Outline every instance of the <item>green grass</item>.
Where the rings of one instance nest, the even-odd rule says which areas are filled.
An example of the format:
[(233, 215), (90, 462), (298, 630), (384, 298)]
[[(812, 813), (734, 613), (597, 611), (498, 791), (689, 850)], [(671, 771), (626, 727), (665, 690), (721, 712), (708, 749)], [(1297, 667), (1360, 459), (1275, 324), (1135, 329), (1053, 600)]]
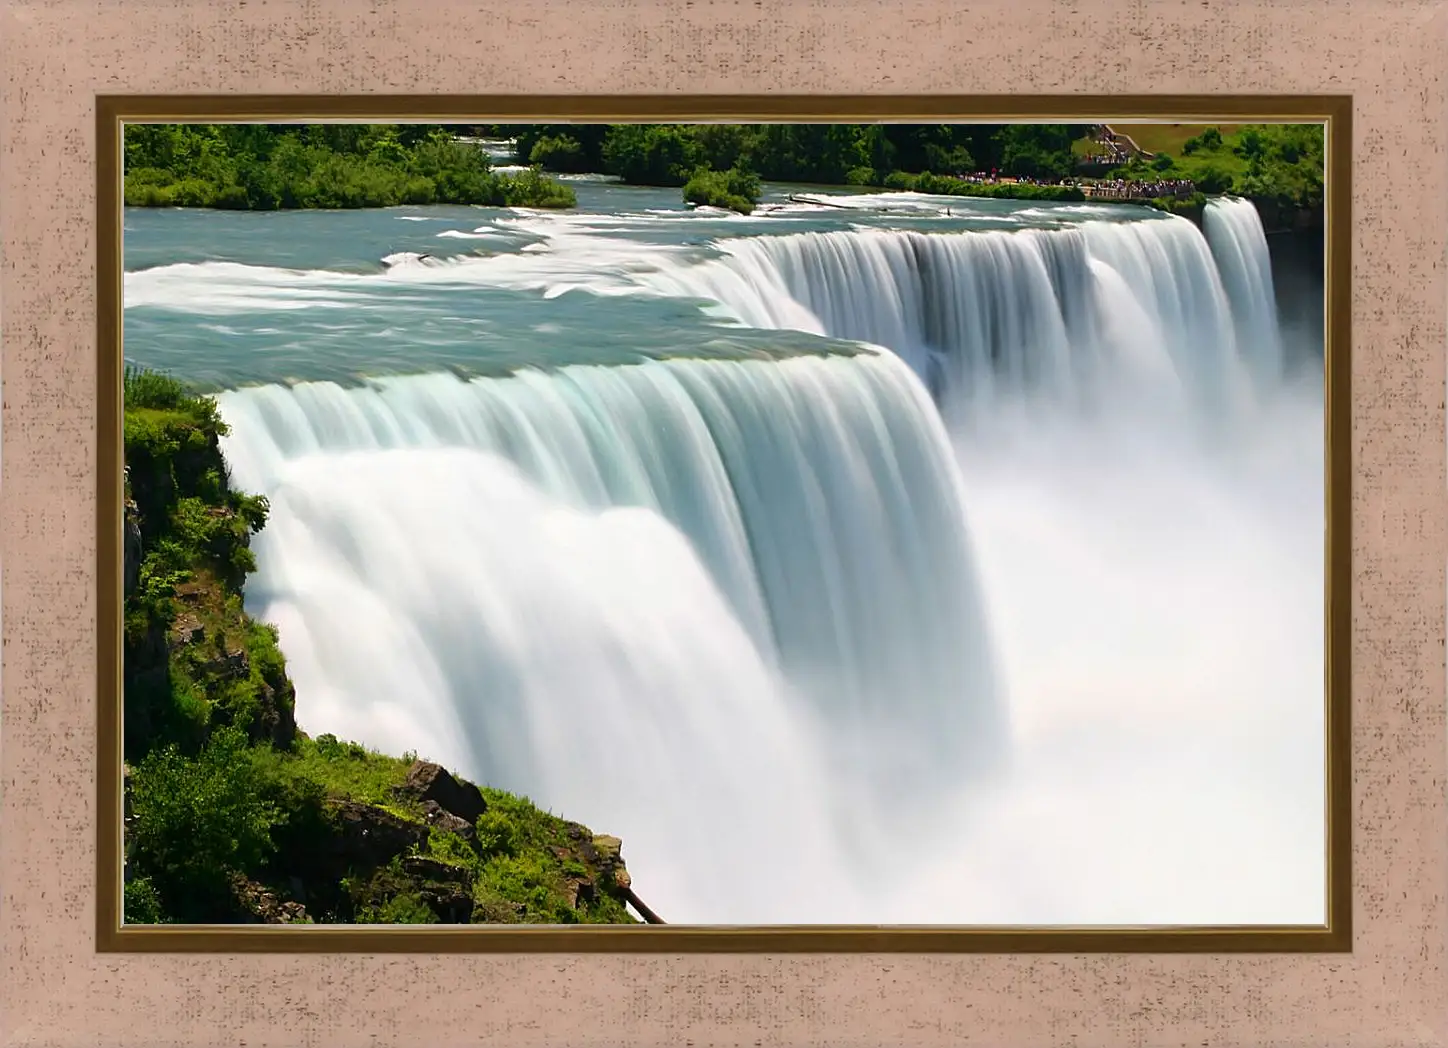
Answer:
[(486, 787), (482, 791), (490, 809), (479, 819), (477, 827), (482, 853), (475, 895), (479, 908), (488, 913), (512, 906), (520, 923), (635, 923), (619, 899), (600, 893), (594, 905), (579, 911), (567, 904), (564, 887), (569, 880), (591, 872), (576, 859), (570, 860), (558, 855), (577, 851), (578, 844), (569, 834), (570, 823), (535, 806), (529, 799)]
[[(1133, 162), (1121, 168), (1121, 178), (1190, 179), (1199, 191), (1208, 195), (1233, 194), (1251, 199), (1269, 221), (1273, 215), (1320, 212), (1323, 204), (1324, 161), (1324, 139), (1321, 125), (1268, 125), (1227, 125), (1223, 128), (1178, 126), (1170, 140), (1163, 136), (1152, 140), (1158, 145), (1174, 143), (1177, 151), (1163, 151), (1160, 159)], [(1174, 125), (1150, 125), (1170, 128)], [(1181, 134), (1191, 129), (1195, 134)]]
[[(1201, 133), (1207, 125), (1195, 124), (1138, 124), (1126, 123), (1109, 125), (1119, 135), (1129, 135), (1142, 149), (1152, 153), (1166, 152), (1178, 156), (1184, 143)], [(1233, 135), (1244, 125), (1234, 124), (1216, 125), (1224, 136)]]
[(415, 756), (392, 757), (352, 742), (341, 741), (328, 733), (313, 739), (299, 735), (293, 748), (285, 751), (263, 746), (255, 750), (254, 758), (262, 774), (270, 780), (286, 783), (310, 782), (316, 784), (325, 795), (376, 805), (405, 818), (415, 819), (420, 816), (414, 806), (400, 802), (393, 790), (403, 785)]
[(1089, 158), (1108, 155), (1108, 151), (1104, 145), (1088, 137), (1084, 137), (1073, 140), (1071, 147), (1072, 154), (1079, 158)]

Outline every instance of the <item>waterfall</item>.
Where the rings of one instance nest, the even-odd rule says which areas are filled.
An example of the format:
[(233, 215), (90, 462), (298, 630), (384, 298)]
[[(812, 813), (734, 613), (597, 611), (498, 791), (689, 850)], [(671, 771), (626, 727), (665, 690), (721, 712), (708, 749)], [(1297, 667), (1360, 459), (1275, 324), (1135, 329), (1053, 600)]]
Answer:
[(465, 382), (448, 375), (407, 376), (349, 390), (327, 382), (226, 392), (220, 406), (232, 431), (223, 447), (236, 484), (271, 499), (271, 517), (256, 546), (261, 569), (248, 586), (248, 604), (260, 618), (278, 623), (307, 719), (390, 748), (394, 732), (428, 739), (428, 751), (482, 781), (546, 798), (548, 805), (626, 836), (633, 860), (667, 867), (693, 825), (713, 838), (687, 851), (761, 846), (760, 827), (786, 841), (838, 818), (862, 826), (871, 811), (955, 781), (1000, 748), (1000, 712), (956, 473), (945, 436), (920, 382), (892, 355), (761, 361), (674, 361), (615, 367), (576, 367)]
[(1248, 200), (1229, 198), (1209, 200), (1203, 215), (1204, 230), (1232, 307), (1239, 342), (1254, 348), (1252, 363), (1260, 380), (1269, 381), (1282, 377), (1284, 357), (1269, 253), (1260, 217), (1255, 206)]
[[(1320, 768), (1320, 741), (1299, 726), (1321, 710), (1317, 622), (1298, 630), (1303, 598), (1320, 605), (1320, 405), (1260, 420), (1273, 401), (1282, 353), (1261, 226), (1234, 201), (1209, 205), (1206, 237), (1184, 218), (1082, 223), (1068, 228), (952, 233), (855, 228), (726, 239), (686, 250), (612, 239), (596, 250), (539, 236), (537, 250), (346, 279), (368, 289), (398, 282), (526, 293), (670, 296), (752, 329), (814, 333), (864, 345), (756, 353), (749, 359), (645, 358), (538, 368), (468, 381), (445, 373), (233, 389), (218, 398), (230, 430), (223, 447), (235, 484), (271, 500), (247, 608), (279, 627), (304, 722), (394, 752), (405, 746), (620, 838), (646, 898), (671, 921), (1247, 922), (1318, 918), (1320, 784), (1306, 772), (1261, 794), (1242, 768)], [(1286, 871), (1279, 889), (1231, 890), (1269, 868)]]
[[(1130, 222), (1090, 222), (1071, 229), (938, 233), (879, 230), (832, 231), (733, 239), (718, 243), (723, 259), (702, 265), (664, 267), (649, 279), (651, 286), (720, 303), (732, 318), (755, 327), (792, 328), (889, 347), (931, 386), (949, 422), (967, 424), (1011, 397), (1043, 402), (1047, 407), (1118, 412), (1124, 403), (1221, 418), (1238, 412), (1250, 401), (1252, 373), (1269, 374), (1281, 352), (1274, 310), (1260, 308), (1242, 325), (1234, 321), (1237, 294), (1250, 304), (1261, 300), (1261, 272), (1227, 268), (1232, 287), (1225, 286), (1212, 248), (1190, 221), (1176, 216)], [(1244, 232), (1242, 257), (1258, 258)]]

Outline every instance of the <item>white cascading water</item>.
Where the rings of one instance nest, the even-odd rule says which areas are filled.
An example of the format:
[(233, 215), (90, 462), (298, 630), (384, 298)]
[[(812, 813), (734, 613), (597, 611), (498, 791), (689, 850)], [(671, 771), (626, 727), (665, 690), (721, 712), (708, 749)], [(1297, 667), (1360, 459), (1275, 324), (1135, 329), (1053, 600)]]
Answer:
[(1285, 365), (1282, 338), (1279, 328), (1270, 257), (1260, 218), (1254, 205), (1249, 200), (1225, 198), (1210, 202), (1203, 215), (1204, 232), (1218, 263), (1236, 322), (1238, 344), (1254, 347), (1249, 361), (1260, 381), (1269, 382), (1280, 380)]
[[(398, 736), (479, 779), (529, 793), (577, 819), (622, 835), (636, 866), (680, 867), (681, 886), (651, 875), (651, 893), (681, 912), (694, 891), (725, 917), (758, 905), (760, 889), (716, 861), (722, 884), (709, 883), (702, 856), (807, 849), (812, 835), (852, 832), (889, 813), (880, 809), (954, 779), (1001, 748), (993, 674), (949, 443), (918, 380), (892, 355), (777, 361), (671, 361), (619, 367), (575, 367), (465, 383), (447, 374), (401, 378), (350, 391), (326, 382), (224, 394), (221, 406), (234, 431), (224, 448), (238, 486), (268, 493), (273, 517), (256, 544), (262, 571), (249, 586), (248, 601), (279, 628), (308, 719), (383, 746)], [(817, 890), (823, 852), (797, 868), (805, 890)], [(771, 873), (772, 891), (796, 901), (785, 875)], [(869, 868), (869, 849), (852, 858)]]
[(1266, 240), (1233, 202), (1212, 202), (1210, 243), (1185, 219), (1090, 224), (1071, 230), (949, 235), (864, 231), (726, 240), (716, 262), (643, 265), (632, 278), (652, 290), (709, 300), (752, 327), (801, 329), (889, 347), (848, 356), (578, 367), (467, 382), (441, 375), (389, 379), (355, 390), (324, 383), (236, 391), (221, 397), (234, 482), (272, 499), (247, 604), (279, 627), (307, 722), (393, 751), (406, 744), (487, 783), (528, 793), (556, 811), (622, 837), (641, 894), (672, 922), (1246, 923), (1321, 920), (1321, 687), (1320, 619), (1321, 537), (1320, 402), (1287, 398), (1257, 357), (1281, 352), (1260, 264)]
[(1233, 412), (1247, 394), (1243, 362), (1236, 353), (1231, 310), (1212, 252), (1191, 221), (1176, 218), (1124, 223), (1090, 223), (1073, 230), (1027, 230), (1009, 233), (948, 234), (883, 231), (828, 232), (729, 240), (720, 245), (726, 257), (712, 265), (666, 269), (650, 280), (654, 286), (722, 303), (736, 319), (756, 327), (793, 328), (890, 347), (932, 385), (951, 425), (965, 425), (1010, 397), (1041, 398), (1053, 406), (1111, 406), (1127, 389), (1169, 397), (1171, 411), (1192, 410), (1216, 417)]

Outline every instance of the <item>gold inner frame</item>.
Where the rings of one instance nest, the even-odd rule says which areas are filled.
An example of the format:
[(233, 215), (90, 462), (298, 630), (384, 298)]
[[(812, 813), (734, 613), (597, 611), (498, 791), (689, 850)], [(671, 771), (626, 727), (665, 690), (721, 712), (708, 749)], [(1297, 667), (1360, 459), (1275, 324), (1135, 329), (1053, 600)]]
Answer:
[[(97, 868), (96, 947), (99, 952), (321, 953), (1231, 953), (1352, 952), (1351, 643), (1351, 460), (1350, 423), (1352, 98), (1345, 95), (1273, 96), (945, 96), (832, 95), (500, 96), (101, 96), (96, 97), (97, 433)], [(1326, 126), (1324, 361), (1325, 484), (1326, 924), (1316, 925), (1091, 927), (929, 926), (560, 926), (122, 925), (122, 547), (123, 371), (122, 128), (127, 123), (315, 123), (328, 122), (547, 123), (718, 122), (758, 123), (1089, 122), (1122, 123), (1321, 123)]]

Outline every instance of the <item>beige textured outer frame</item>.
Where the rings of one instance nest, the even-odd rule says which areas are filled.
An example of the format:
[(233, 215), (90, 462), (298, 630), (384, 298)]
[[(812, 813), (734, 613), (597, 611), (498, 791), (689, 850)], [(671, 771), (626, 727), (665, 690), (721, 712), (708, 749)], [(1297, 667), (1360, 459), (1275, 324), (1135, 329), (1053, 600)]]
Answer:
[[(1141, 0), (984, 0), (970, 7), (916, 0), (888, 8), (864, 0), (565, 4), (532, 0), (436, 0), (408, 9), (344, 0), (282, 0), (225, 9), (170, 0), (10, 0), (0, 23), (0, 201), (4, 471), (0, 491), (4, 663), (0, 777), (0, 1035), (5, 1044), (205, 1043), (257, 1045), (494, 1042), (508, 1044), (1131, 1044), (1435, 1045), (1448, 1036), (1445, 926), (1444, 527), (1445, 224), (1445, 14), (1437, 2), (1376, 0), (1341, 6), (1260, 2), (1145, 5)], [(1350, 955), (604, 956), (206, 956), (96, 954), (94, 817), (95, 369), (94, 95), (161, 93), (752, 93), (1352, 93), (1355, 127), (1353, 613), (1354, 953)]]

